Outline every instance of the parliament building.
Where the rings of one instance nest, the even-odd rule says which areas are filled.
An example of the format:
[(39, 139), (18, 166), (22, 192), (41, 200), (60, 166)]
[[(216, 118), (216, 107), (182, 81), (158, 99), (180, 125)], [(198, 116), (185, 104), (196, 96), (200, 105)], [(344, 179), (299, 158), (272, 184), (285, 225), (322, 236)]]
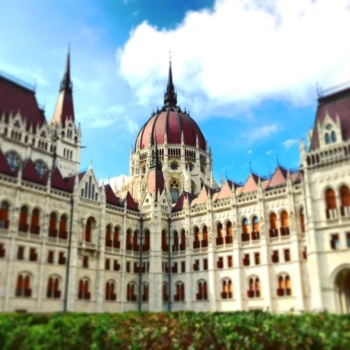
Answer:
[(75, 312), (171, 311), (186, 310), (201, 311), (268, 310), (275, 313), (327, 310), (336, 313), (350, 313), (350, 87), (324, 92), (319, 95), (312, 129), (309, 133), (307, 142), (300, 142), (300, 169), (291, 171), (278, 165), (267, 179), (251, 171), (243, 185), (227, 180), (219, 185), (214, 181), (212, 154), (208, 143), (196, 121), (178, 105), (170, 63), (163, 106), (152, 113), (139, 132), (130, 155), (129, 177), (120, 190), (98, 181), (92, 166), (83, 172), (79, 171), (82, 129), (75, 121), (69, 53), (55, 108), (49, 121), (38, 103), (33, 89), (4, 74), (0, 75), (0, 312), (39, 312), (69, 311)]

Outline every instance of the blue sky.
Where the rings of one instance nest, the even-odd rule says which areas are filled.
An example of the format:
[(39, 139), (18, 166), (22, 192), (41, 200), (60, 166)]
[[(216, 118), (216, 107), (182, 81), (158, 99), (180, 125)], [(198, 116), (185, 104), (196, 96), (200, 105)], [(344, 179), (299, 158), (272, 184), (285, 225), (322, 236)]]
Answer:
[(68, 42), (71, 46), (71, 61), (76, 119), (82, 126), (83, 134), (82, 169), (87, 168), (91, 160), (98, 178), (103, 179), (129, 173), (129, 153), (138, 132), (153, 110), (162, 105), (168, 70), (169, 49), (172, 53), (174, 81), (178, 94), (178, 103), (191, 112), (191, 116), (197, 121), (212, 149), (214, 162), (214, 176), (219, 182), (221, 175), (242, 183), (248, 177), (250, 167), (260, 175), (267, 175), (275, 169), (277, 156), (281, 165), (295, 169), (299, 164), (299, 141), (313, 124), (316, 105), (316, 82), (324, 89), (350, 81), (350, 0), (279, 0), (98, 0), (0, 0), (0, 69), (31, 84), (35, 84), (39, 103), (45, 105), (46, 117), (51, 120), (65, 63)]

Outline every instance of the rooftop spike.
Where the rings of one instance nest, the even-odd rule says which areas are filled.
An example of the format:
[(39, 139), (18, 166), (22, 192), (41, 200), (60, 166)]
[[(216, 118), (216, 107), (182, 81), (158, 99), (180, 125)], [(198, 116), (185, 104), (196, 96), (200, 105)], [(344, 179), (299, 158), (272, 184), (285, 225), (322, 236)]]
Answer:
[(167, 106), (176, 106), (177, 102), (177, 95), (175, 92), (174, 83), (173, 85), (172, 68), (171, 60), (170, 58), (169, 65), (168, 82), (166, 91), (164, 95), (164, 105)]
[(66, 66), (62, 81), (60, 85), (60, 91), (65, 91), (71, 93), (72, 91), (72, 86), (70, 74), (70, 48), (69, 46), (68, 50), (66, 62)]
[(70, 73), (70, 50), (68, 50), (65, 70), (62, 81), (61, 81), (58, 99), (56, 105), (55, 111), (52, 119), (52, 123), (56, 124), (60, 124), (64, 127), (66, 126), (66, 122), (71, 121), (74, 123), (74, 109), (72, 91), (72, 85)]

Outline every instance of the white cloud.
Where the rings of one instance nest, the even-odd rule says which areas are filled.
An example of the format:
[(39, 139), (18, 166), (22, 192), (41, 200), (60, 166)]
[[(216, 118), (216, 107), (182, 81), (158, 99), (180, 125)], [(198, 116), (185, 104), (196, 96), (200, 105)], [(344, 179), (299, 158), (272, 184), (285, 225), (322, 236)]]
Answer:
[(275, 124), (271, 124), (269, 125), (265, 125), (254, 128), (251, 128), (246, 132), (242, 135), (245, 141), (250, 144), (254, 142), (259, 140), (263, 140), (269, 138), (271, 135), (279, 130), (279, 127)]
[(129, 178), (128, 176), (124, 174), (120, 174), (119, 176), (113, 177), (112, 178), (99, 180), (99, 184), (102, 185), (102, 182), (104, 185), (109, 184), (112, 188), (112, 189), (116, 191), (120, 191), (122, 187), (123, 184), (127, 182)]
[(297, 139), (287, 139), (287, 140), (283, 142), (283, 146), (288, 150), (289, 149), (293, 146), (299, 144), (299, 140)]
[(266, 155), (270, 155), (274, 152), (272, 150), (268, 150), (267, 152), (266, 150)]
[(133, 134), (137, 132), (139, 128), (137, 122), (132, 119), (127, 115), (123, 106), (119, 105), (114, 105), (107, 108), (91, 107), (86, 110), (79, 115), (80, 118), (84, 123), (86, 125), (93, 128), (104, 128), (109, 126), (113, 124), (117, 124), (122, 129), (126, 129), (129, 133)]
[[(320, 82), (324, 87), (342, 82), (350, 77), (350, 46), (345, 44), (350, 30), (350, 13), (348, 0), (331, 1), (327, 0), (286, 0), (262, 2), (255, 0), (217, 0), (212, 10), (191, 11), (187, 13), (182, 23), (172, 30), (157, 29), (146, 22), (141, 23), (130, 33), (130, 37), (124, 47), (118, 49), (117, 55), (121, 73), (133, 89), (140, 103), (159, 103), (159, 91), (163, 91), (167, 72), (168, 51), (172, 49), (174, 78), (179, 94), (180, 105), (190, 100), (192, 108), (197, 113), (211, 114), (214, 109), (239, 101), (254, 103), (267, 98), (284, 98), (297, 103), (304, 103), (308, 97), (314, 96), (315, 82)], [(208, 100), (212, 101), (208, 107)]]

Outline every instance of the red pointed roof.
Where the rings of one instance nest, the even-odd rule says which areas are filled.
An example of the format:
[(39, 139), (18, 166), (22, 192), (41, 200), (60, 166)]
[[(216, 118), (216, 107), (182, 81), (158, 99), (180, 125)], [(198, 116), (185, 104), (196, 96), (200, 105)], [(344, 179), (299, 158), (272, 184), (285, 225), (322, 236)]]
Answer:
[(76, 177), (64, 178), (62, 177), (61, 173), (58, 168), (56, 168), (52, 171), (51, 178), (51, 187), (63, 191), (72, 193), (74, 188), (74, 178)]
[(15, 81), (15, 78), (11, 78), (7, 76), (0, 74), (0, 117), (5, 113), (5, 121), (8, 122), (9, 116), (11, 114), (15, 115), (20, 112), (21, 117), (25, 120), (27, 130), (31, 125), (35, 129), (46, 123), (46, 121), (43, 110), (39, 108), (35, 95), (35, 91)]
[(267, 188), (271, 188), (279, 186), (284, 185), (286, 184), (287, 172), (287, 170), (278, 165), (275, 170), (268, 184)]
[(264, 180), (260, 183), (262, 184), (262, 188), (265, 190), (267, 187), (269, 183), (269, 180)]
[(297, 173), (292, 173), (291, 176), (292, 183), (297, 183), (302, 181), (303, 179), (303, 173), (300, 171), (295, 172)]
[(318, 106), (311, 140), (310, 149), (313, 150), (318, 149), (320, 144), (319, 141), (319, 137), (323, 137), (323, 135), (318, 135), (318, 129), (317, 125), (319, 122), (322, 126), (327, 115), (336, 122), (338, 116), (341, 125), (343, 140), (348, 142), (350, 139), (350, 86), (348, 88), (329, 94), (318, 99)]
[(191, 205), (194, 206), (199, 204), (206, 203), (209, 198), (212, 198), (212, 196), (216, 191), (208, 186), (206, 185), (205, 184), (202, 188), (201, 192), (198, 194), (197, 198), (196, 198), (193, 200)]
[(138, 207), (136, 203), (131, 195), (129, 191), (124, 191), (116, 194), (116, 195), (120, 200), (122, 206), (124, 206), (126, 200), (127, 209), (133, 210), (135, 211), (139, 211)]
[(163, 192), (164, 188), (164, 179), (162, 171), (158, 169), (154, 168), (149, 171), (147, 181), (148, 191), (153, 195), (156, 200), (159, 192), (160, 194)]
[(109, 184), (108, 184), (104, 186), (104, 188), (106, 196), (106, 202), (109, 204), (117, 206), (120, 206), (120, 201), (113, 191), (113, 190)]
[(229, 180), (226, 180), (226, 181), (222, 186), (220, 190), (220, 191), (215, 198), (216, 200), (231, 197), (232, 195), (232, 191), (239, 186), (233, 182)]
[(22, 179), (28, 181), (37, 183), (42, 185), (46, 185), (47, 183), (48, 175), (48, 171), (42, 176), (40, 176), (35, 168), (35, 164), (30, 160), (26, 160), (28, 161), (23, 162)]
[(251, 172), (243, 187), (240, 193), (246, 193), (250, 192), (255, 191), (259, 188), (258, 187), (259, 176)]
[(188, 200), (190, 204), (191, 202), (195, 197), (196, 196), (190, 193), (184, 191), (180, 196), (178, 200), (174, 206), (173, 205), (172, 212), (180, 211), (184, 208), (185, 202), (185, 200)]
[(75, 120), (74, 115), (74, 109), (72, 89), (72, 85), (70, 75), (70, 55), (68, 52), (67, 58), (66, 69), (60, 86), (60, 90), (55, 110), (52, 120), (52, 123), (61, 123), (64, 127), (68, 121), (72, 121), (74, 123)]

